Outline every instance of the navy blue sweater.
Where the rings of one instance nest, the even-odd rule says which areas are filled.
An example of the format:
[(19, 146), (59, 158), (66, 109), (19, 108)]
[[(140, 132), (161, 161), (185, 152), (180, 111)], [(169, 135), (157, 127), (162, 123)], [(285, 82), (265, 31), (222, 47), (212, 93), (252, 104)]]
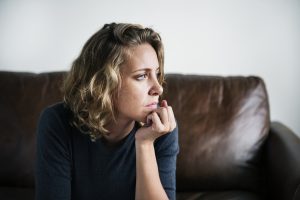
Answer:
[[(42, 112), (38, 126), (37, 137), (36, 184), (36, 200), (91, 200), (95, 199), (100, 200), (131, 200), (135, 198), (136, 163), (135, 144), (135, 134), (140, 126), (137, 122), (134, 127), (128, 135), (116, 147), (112, 148), (108, 146), (99, 138), (95, 143), (91, 141), (89, 136), (81, 132), (69, 123), (73, 113), (62, 103), (58, 103), (47, 108)], [(175, 195), (176, 183), (175, 184), (176, 158), (179, 150), (178, 141), (178, 133), (177, 129), (157, 139), (154, 144), (160, 178), (169, 199), (175, 199)]]

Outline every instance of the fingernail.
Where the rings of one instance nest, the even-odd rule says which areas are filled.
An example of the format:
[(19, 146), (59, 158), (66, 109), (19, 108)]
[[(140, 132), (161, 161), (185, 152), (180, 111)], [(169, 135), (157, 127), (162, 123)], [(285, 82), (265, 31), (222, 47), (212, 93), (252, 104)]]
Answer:
[(166, 100), (162, 100), (161, 105), (163, 107), (167, 107), (168, 105)]

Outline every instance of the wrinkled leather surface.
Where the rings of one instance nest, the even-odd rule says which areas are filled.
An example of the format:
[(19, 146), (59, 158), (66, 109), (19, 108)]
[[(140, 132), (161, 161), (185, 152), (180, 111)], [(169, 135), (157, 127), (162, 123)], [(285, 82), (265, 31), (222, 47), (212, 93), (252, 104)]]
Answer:
[(188, 75), (168, 75), (166, 97), (170, 105), (172, 105), (178, 122), (179, 128), (180, 153), (178, 158), (177, 177), (177, 187), (178, 191), (231, 189), (243, 189), (253, 191), (260, 191), (263, 180), (263, 176), (258, 168), (261, 166), (259, 152), (269, 130), (269, 108), (267, 96), (263, 81), (256, 77), (215, 77)]
[[(263, 182), (265, 177), (260, 167), (261, 163), (261, 147), (268, 135), (269, 125), (269, 108), (267, 96), (263, 81), (256, 77), (221, 77), (169, 74), (167, 78), (167, 84), (165, 88), (165, 97), (173, 108), (179, 127), (179, 134), (180, 152), (177, 165), (177, 177), (178, 199), (224, 199), (226, 195), (235, 195), (233, 199), (238, 199), (238, 196), (250, 199), (258, 199), (253, 193), (259, 193), (264, 187)], [(45, 106), (61, 100), (60, 85), (65, 72), (39, 74), (10, 72), (0, 72), (0, 108), (1, 112), (0, 119), (0, 186), (34, 187), (35, 130), (40, 112)], [(218, 191), (218, 193), (201, 192), (208, 191)]]

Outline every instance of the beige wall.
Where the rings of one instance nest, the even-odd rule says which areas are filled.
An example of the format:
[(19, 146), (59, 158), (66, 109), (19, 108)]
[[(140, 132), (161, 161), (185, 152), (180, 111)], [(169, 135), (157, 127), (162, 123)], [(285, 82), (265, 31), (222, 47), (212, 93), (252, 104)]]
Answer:
[(135, 0), (80, 0), (0, 0), (0, 70), (28, 71), (37, 72), (60, 70), (67, 70), (70, 64), (79, 52), (83, 44), (88, 38), (93, 33), (105, 23), (114, 21), (139, 23), (152, 27), (160, 32), (165, 43), (166, 57), (166, 71), (176, 73), (226, 75), (259, 75), (265, 80), (269, 94), (272, 120), (278, 120), (283, 122), (300, 135), (300, 83), (299, 79), (300, 71), (300, 0), (188, 0), (182, 1), (166, 0), (162, 1), (158, 0), (147, 1)]

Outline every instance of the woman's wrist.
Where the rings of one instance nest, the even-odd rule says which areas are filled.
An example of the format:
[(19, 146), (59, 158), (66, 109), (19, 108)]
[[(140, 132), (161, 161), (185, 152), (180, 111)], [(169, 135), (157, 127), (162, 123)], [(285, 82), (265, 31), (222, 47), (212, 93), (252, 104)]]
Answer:
[(144, 139), (140, 137), (139, 138), (136, 134), (135, 141), (136, 146), (144, 147), (146, 148), (150, 146), (153, 146), (154, 142), (154, 140), (150, 139)]

